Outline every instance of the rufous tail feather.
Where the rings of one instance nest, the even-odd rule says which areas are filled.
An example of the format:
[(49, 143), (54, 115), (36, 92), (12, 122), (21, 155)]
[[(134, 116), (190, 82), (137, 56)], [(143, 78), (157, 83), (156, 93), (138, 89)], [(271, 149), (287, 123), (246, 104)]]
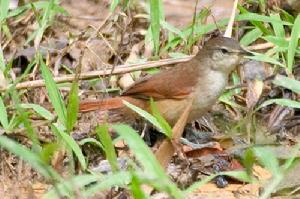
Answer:
[(125, 106), (123, 103), (123, 100), (127, 101), (137, 106), (143, 107), (144, 103), (140, 100), (129, 97), (123, 96), (125, 97), (117, 97), (99, 100), (91, 101), (81, 102), (79, 106), (79, 112), (86, 112), (98, 110), (109, 110), (121, 108)]

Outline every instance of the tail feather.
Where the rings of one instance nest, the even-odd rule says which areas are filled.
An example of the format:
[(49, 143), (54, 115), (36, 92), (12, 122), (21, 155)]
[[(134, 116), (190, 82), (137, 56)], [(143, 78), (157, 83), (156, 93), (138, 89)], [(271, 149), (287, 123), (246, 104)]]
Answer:
[(79, 106), (79, 111), (81, 112), (85, 112), (97, 110), (108, 110), (120, 108), (124, 106), (123, 102), (121, 101), (124, 100), (120, 97), (114, 97), (116, 98), (111, 98), (100, 100), (91, 101), (81, 102)]
[(86, 112), (98, 110), (109, 110), (118, 109), (124, 107), (123, 100), (127, 101), (141, 107), (142, 108), (144, 104), (142, 101), (128, 97), (113, 97), (115, 98), (111, 98), (100, 100), (91, 101), (81, 102), (79, 106), (79, 111), (82, 112)]

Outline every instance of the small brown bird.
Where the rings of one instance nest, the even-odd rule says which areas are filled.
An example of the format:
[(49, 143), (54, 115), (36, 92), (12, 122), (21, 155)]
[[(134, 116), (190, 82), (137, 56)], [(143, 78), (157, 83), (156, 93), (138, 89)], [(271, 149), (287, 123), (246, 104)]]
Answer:
[[(176, 123), (182, 113), (188, 104), (192, 101), (191, 111), (188, 118), (188, 122), (198, 119), (212, 107), (224, 90), (227, 84), (229, 75), (239, 64), (243, 55), (248, 54), (239, 44), (236, 40), (224, 37), (217, 37), (208, 41), (204, 46), (197, 54), (194, 58), (187, 62), (181, 63), (168, 70), (163, 71), (157, 74), (139, 79), (136, 83), (125, 90), (121, 96), (97, 101), (83, 102), (80, 105), (80, 112), (85, 112), (95, 110), (110, 110), (119, 109), (132, 115), (132, 111), (124, 107), (123, 100), (127, 101), (149, 112), (149, 97), (154, 99), (161, 114), (172, 126)], [(127, 115), (125, 112), (123, 115)]]

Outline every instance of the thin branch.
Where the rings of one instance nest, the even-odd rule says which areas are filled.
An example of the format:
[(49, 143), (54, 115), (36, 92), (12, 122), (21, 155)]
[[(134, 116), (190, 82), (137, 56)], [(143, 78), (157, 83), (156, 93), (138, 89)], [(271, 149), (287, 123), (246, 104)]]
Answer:
[(228, 37), (231, 38), (232, 36), (232, 32), (234, 21), (237, 8), (238, 0), (235, 0), (234, 3), (230, 19), (225, 32), (224, 37)]
[[(78, 78), (79, 80), (83, 80), (96, 78), (99, 77), (108, 76), (112, 74), (114, 75), (127, 73), (135, 71), (147, 69), (168, 65), (189, 61), (193, 56), (188, 56), (184, 58), (168, 59), (166, 59), (157, 61), (153, 61), (145, 63), (135, 64), (128, 64), (120, 65), (114, 69), (114, 70), (111, 74), (111, 69), (102, 70), (85, 72), (86, 73), (81, 73)], [(16, 85), (16, 89), (20, 89), (33, 88), (45, 86), (45, 84), (44, 80), (35, 80), (31, 81), (27, 81), (19, 83)], [(71, 75), (67, 75), (59, 77), (54, 77), (54, 81), (57, 83), (71, 82), (75, 79), (75, 75), (73, 74), (69, 74)], [(4, 88), (0, 88), (0, 92), (6, 91), (9, 87), (9, 86)]]

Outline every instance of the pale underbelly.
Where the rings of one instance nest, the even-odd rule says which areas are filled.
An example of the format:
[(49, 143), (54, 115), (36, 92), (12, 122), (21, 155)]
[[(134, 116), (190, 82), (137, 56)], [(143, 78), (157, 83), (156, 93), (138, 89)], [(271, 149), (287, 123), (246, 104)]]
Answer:
[[(192, 99), (187, 99), (183, 100), (160, 100), (157, 104), (158, 108), (160, 111), (163, 117), (168, 121), (171, 126), (174, 126), (189, 104), (191, 100)], [(211, 99), (209, 103), (203, 103), (202, 101), (198, 101), (194, 100), (188, 117), (188, 123), (200, 118), (202, 116), (208, 111), (209, 111), (211, 107), (215, 102), (217, 100), (212, 100)]]

